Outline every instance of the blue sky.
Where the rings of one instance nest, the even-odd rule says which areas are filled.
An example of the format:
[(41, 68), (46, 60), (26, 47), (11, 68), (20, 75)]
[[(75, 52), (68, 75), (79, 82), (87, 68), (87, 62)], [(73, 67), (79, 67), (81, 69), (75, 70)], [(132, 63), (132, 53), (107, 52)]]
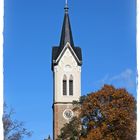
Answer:
[[(59, 44), (64, 12), (64, 6), (65, 0), (9, 0), (5, 0), (5, 14), (4, 21), (5, 19), (4, 30), (4, 88), (5, 100), (9, 106), (14, 108), (16, 111), (15, 118), (25, 122), (25, 126), (29, 129), (34, 131), (32, 138), (29, 140), (43, 140), (48, 134), (52, 135), (52, 112), (53, 86), (51, 66), (51, 47)], [(69, 12), (75, 45), (80, 46), (82, 49), (83, 56), (82, 77), (82, 95), (83, 95), (101, 88), (104, 83), (115, 85), (117, 87), (124, 87), (136, 97), (136, 20), (135, 0), (89, 0), (83, 1), (77, 0), (75, 1), (69, 1)], [(24, 139), (28, 140), (28, 138)]]

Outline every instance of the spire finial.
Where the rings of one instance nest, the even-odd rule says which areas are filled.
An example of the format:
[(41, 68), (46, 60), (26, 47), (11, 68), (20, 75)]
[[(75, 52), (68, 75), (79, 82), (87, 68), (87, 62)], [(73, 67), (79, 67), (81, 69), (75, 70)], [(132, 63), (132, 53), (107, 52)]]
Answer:
[(68, 0), (66, 0), (65, 2), (65, 6), (64, 10), (65, 8), (65, 13), (68, 13), (68, 8), (69, 10), (68, 5)]
[(66, 0), (66, 5), (68, 5), (68, 0)]

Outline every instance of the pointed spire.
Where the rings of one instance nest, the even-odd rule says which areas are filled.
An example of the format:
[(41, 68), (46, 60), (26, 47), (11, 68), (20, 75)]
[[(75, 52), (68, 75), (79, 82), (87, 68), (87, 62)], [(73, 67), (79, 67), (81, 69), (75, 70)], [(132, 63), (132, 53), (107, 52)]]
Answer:
[(72, 34), (70, 23), (70, 21), (68, 11), (69, 7), (68, 9), (68, 1), (66, 0), (65, 7), (64, 6), (65, 12), (64, 19), (62, 28), (61, 37), (60, 43), (60, 47), (64, 47), (65, 46), (68, 41), (73, 48), (74, 46), (74, 44)]

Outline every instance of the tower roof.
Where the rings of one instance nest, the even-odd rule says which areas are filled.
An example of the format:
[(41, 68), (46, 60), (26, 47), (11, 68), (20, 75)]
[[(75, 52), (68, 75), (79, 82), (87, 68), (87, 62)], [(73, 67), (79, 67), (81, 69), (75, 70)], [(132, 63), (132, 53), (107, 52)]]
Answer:
[(74, 44), (73, 40), (71, 27), (70, 22), (68, 11), (69, 8), (68, 7), (67, 0), (66, 1), (65, 7), (64, 10), (65, 8), (64, 19), (62, 29), (60, 42), (59, 46), (56, 46), (52, 48), (52, 69), (53, 71), (53, 67), (59, 63), (55, 61), (57, 60), (57, 59), (61, 53), (63, 51), (66, 44), (69, 43), (72, 48), (73, 52), (74, 52), (73, 55), (77, 55), (76, 56), (79, 60), (79, 62), (77, 62), (80, 67), (82, 64), (82, 52), (80, 47), (78, 47), (74, 46)]
[(68, 7), (67, 1), (65, 7), (64, 10), (65, 8), (65, 12), (64, 19), (62, 29), (60, 43), (60, 47), (62, 47), (63, 48), (66, 44), (68, 41), (73, 48), (74, 46), (74, 44), (72, 34), (70, 22), (68, 11), (69, 8)]

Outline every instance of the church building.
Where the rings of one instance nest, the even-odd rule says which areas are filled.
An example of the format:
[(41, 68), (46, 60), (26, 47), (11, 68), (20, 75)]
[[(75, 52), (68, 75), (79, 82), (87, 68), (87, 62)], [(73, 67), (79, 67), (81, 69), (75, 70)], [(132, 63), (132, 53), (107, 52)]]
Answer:
[(72, 33), (69, 16), (68, 10), (68, 6), (67, 1), (64, 10), (64, 18), (61, 35), (60, 42), (59, 46), (54, 46), (52, 49), (52, 62), (53, 82), (53, 140), (57, 140), (57, 137), (60, 133), (61, 128), (63, 127), (65, 123), (68, 123), (73, 116), (76, 115), (72, 110), (73, 105), (72, 104), (73, 100), (74, 100), (78, 101), (81, 95), (81, 73), (82, 59), (82, 55), (81, 48), (76, 46), (75, 45), (73, 39)]

